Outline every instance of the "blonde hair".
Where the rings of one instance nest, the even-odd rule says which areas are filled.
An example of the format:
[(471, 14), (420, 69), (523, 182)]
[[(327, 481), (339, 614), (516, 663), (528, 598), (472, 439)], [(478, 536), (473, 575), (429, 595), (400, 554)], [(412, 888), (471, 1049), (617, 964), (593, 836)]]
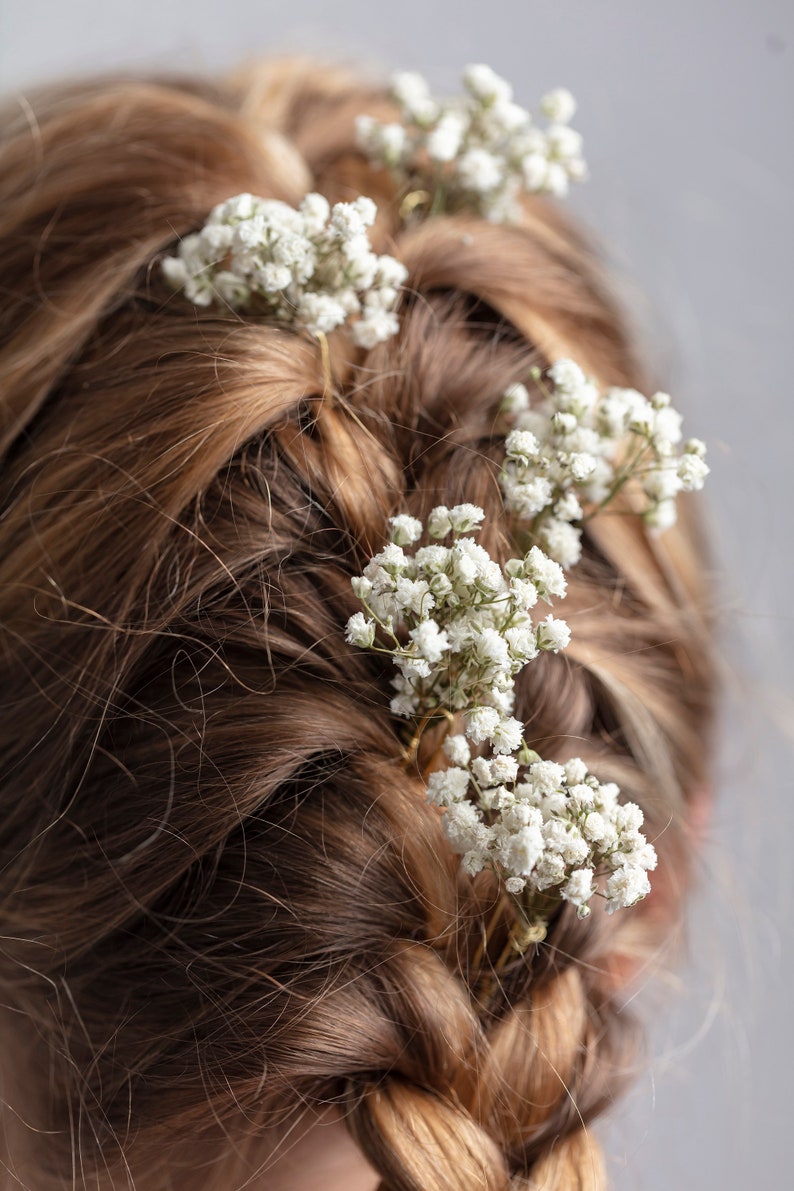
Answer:
[[(640, 909), (582, 923), (568, 906), (553, 919), (547, 941), (484, 980), (507, 935), (490, 875), (463, 878), (415, 773), (402, 765), (400, 730), (388, 713), (388, 668), (344, 645), (343, 624), (356, 607), (349, 581), (384, 538), (389, 515), (471, 500), (489, 512), (484, 544), (502, 558), (513, 553), (496, 480), (501, 443), (492, 423), (500, 392), (563, 353), (605, 383), (644, 386), (645, 381), (598, 264), (579, 233), (545, 200), (527, 201), (523, 224), (505, 228), (458, 216), (401, 227), (388, 177), (372, 172), (354, 148), (353, 116), (389, 110), (384, 98), (343, 73), (287, 62), (224, 85), (110, 81), (40, 95), (25, 116), (8, 115), (0, 156), (0, 343), (2, 452), (0, 554), (3, 959), (2, 998), (30, 1035), (23, 1062), (34, 1125), (49, 1138), (35, 1158), (36, 1187), (72, 1186), (73, 1162), (88, 1187), (132, 1169), (157, 1184), (164, 1145), (207, 1142), (207, 1174), (237, 1175), (236, 1158), (263, 1128), (290, 1125), (306, 1108), (335, 1106), (389, 1191), (603, 1188), (603, 1166), (589, 1126), (631, 1070), (637, 1031), (618, 1001), (625, 971), (656, 952), (677, 920), (688, 879), (689, 800), (705, 774), (711, 683), (701, 547), (686, 503), (679, 527), (651, 542), (637, 516), (598, 517), (590, 526), (564, 611), (575, 636), (567, 654), (540, 658), (520, 677), (517, 711), (544, 757), (579, 756), (641, 806), (661, 863), (655, 892)], [(363, 353), (339, 333), (331, 342), (335, 393), (326, 395), (320, 348), (300, 335), (220, 309), (199, 310), (167, 291), (156, 262), (219, 201), (245, 190), (295, 203), (312, 187), (334, 201), (368, 193), (379, 203), (376, 250), (394, 252), (410, 271), (398, 338)]]

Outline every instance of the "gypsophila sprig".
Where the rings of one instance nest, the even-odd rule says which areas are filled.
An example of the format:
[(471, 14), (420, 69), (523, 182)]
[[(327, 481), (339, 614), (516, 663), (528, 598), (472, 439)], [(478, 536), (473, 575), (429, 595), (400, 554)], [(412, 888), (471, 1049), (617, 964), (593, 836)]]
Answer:
[(548, 93), (541, 101), (541, 110), (548, 123), (544, 129), (534, 122), (530, 113), (513, 101), (511, 86), (486, 65), (470, 65), (463, 73), (464, 96), (443, 101), (432, 96), (424, 78), (410, 71), (394, 76), (391, 93), (401, 108), (401, 122), (383, 123), (369, 116), (360, 117), (357, 124), (358, 145), (374, 165), (392, 170), (403, 194), (426, 195), (426, 201), (410, 205), (412, 210), (428, 210), (432, 213), (471, 210), (494, 222), (513, 222), (519, 220), (521, 192), (544, 192), (564, 196), (571, 182), (586, 177), (581, 136), (568, 126), (577, 108), (571, 94), (562, 88)]
[(391, 521), (391, 540), (353, 581), (353, 589), (365, 609), (348, 620), (347, 641), (390, 654), (397, 669), (391, 708), (395, 715), (415, 719), (465, 710), (478, 742), (488, 740), (495, 749), (509, 748), (520, 726), (512, 717), (514, 675), (540, 652), (562, 650), (570, 639), (566, 623), (550, 615), (536, 623), (530, 613), (540, 599), (549, 603), (565, 594), (566, 584), (562, 569), (535, 547), (522, 559), (511, 559), (503, 569), (473, 538), (484, 515), (479, 507), (465, 503), (452, 508), (436, 507), (427, 521), (428, 543), (409, 551), (423, 536), (425, 528), (416, 517), (398, 516)]
[(528, 919), (536, 923), (551, 911), (558, 897), (575, 905), (579, 917), (588, 917), (593, 896), (604, 898), (608, 913), (634, 904), (651, 890), (647, 872), (656, 868), (656, 853), (640, 830), (644, 815), (634, 803), (620, 804), (618, 787), (612, 783), (601, 784), (578, 758), (562, 765), (542, 760), (523, 746), (511, 752), (471, 758), (467, 736), (448, 736), (444, 746), (450, 768), (430, 774), (427, 799), (444, 808), (444, 830), (454, 849), (462, 856), (463, 869), (471, 875), (490, 867), (503, 879), (506, 891), (520, 898)]
[[(434, 508), (425, 525), (407, 514), (391, 518), (390, 541), (351, 583), (364, 608), (348, 620), (346, 638), (350, 644), (389, 655), (397, 668), (391, 710), (421, 732), (430, 723), (444, 724), (447, 767), (429, 774), (427, 800), (444, 809), (443, 829), (470, 876), (488, 868), (497, 873), (526, 921), (542, 930), (560, 899), (574, 904), (580, 917), (588, 916), (592, 897), (603, 896), (608, 912), (639, 901), (650, 890), (647, 872), (655, 867), (656, 854), (640, 831), (642, 812), (633, 804), (620, 805), (617, 785), (599, 783), (578, 758), (564, 766), (544, 761), (527, 747), (521, 723), (512, 716), (515, 676), (541, 652), (563, 650), (571, 637), (566, 623), (549, 614), (543, 620), (533, 615), (538, 604), (566, 596), (563, 568), (534, 545), (522, 559), (511, 559), (502, 567), (473, 539), (485, 514), (474, 504)], [(464, 731), (449, 732), (458, 712)]]
[(349, 320), (354, 343), (367, 349), (397, 333), (396, 307), (399, 289), (407, 276), (406, 268), (392, 257), (373, 253), (367, 231), (374, 221), (377, 209), (371, 199), (362, 196), (350, 203), (337, 203), (332, 209), (320, 194), (308, 194), (297, 209), (278, 201), (242, 193), (215, 207), (201, 231), (182, 239), (176, 256), (163, 259), (162, 268), (169, 283), (199, 307), (216, 303), (267, 315), (282, 323), (305, 329), (314, 336), (328, 333)]
[(675, 498), (679, 492), (701, 489), (708, 472), (704, 444), (695, 438), (682, 443), (681, 416), (672, 406), (668, 394), (656, 393), (650, 400), (632, 389), (614, 387), (601, 392), (572, 360), (560, 359), (547, 371), (547, 384), (536, 371), (535, 377), (543, 391), (543, 401), (531, 408), (527, 387), (516, 383), (504, 395), (500, 407), (509, 427), (505, 443), (506, 459), (500, 477), (506, 508), (524, 523), (530, 539), (567, 569), (580, 559), (582, 525), (630, 483), (641, 495), (643, 517), (651, 530), (662, 531), (676, 521)]

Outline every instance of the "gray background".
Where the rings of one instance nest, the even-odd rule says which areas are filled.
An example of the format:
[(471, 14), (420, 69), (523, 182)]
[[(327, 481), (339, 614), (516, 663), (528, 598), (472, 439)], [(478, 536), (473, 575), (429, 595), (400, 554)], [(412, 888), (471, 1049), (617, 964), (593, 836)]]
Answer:
[(792, 663), (792, 398), (788, 373), (794, 267), (791, 230), (794, 0), (429, 0), (383, 4), (376, 0), (173, 0), (140, 0), (118, 5), (105, 0), (0, 0), (0, 84), (5, 92), (60, 75), (118, 67), (202, 70), (227, 66), (253, 54), (316, 52), (385, 69), (418, 68), (438, 90), (455, 90), (462, 65), (484, 60), (515, 83), (518, 99), (531, 108), (544, 89), (564, 83), (575, 92), (592, 178), (571, 201), (609, 250), (631, 312), (663, 381), (687, 415), (689, 430), (708, 440), (713, 470), (707, 498), (719, 560), (718, 609), (722, 621), (727, 695), (721, 757), (715, 777), (719, 800), (702, 859), (703, 883), (691, 927), (690, 958), (663, 989), (642, 990), (637, 999), (652, 1024), (651, 1058), (628, 1101), (616, 1109), (604, 1134), (617, 1189), (705, 1191), (791, 1186), (792, 1080), (792, 863), (786, 845), (794, 827), (791, 798)]

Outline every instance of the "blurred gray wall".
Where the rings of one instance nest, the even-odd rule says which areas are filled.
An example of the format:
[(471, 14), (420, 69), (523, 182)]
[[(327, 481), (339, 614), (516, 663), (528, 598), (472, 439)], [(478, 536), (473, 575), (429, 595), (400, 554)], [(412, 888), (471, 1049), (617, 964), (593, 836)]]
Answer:
[(794, 253), (791, 232), (794, 0), (479, 0), (404, 0), (388, 5), (377, 0), (135, 0), (130, 5), (100, 0), (0, 0), (0, 86), (4, 92), (61, 75), (114, 68), (217, 69), (258, 53), (315, 52), (382, 68), (415, 68), (425, 73), (438, 90), (454, 90), (463, 64), (484, 60), (515, 83), (519, 100), (531, 107), (548, 86), (568, 84), (581, 104), (576, 126), (583, 132), (592, 178), (573, 198), (574, 207), (606, 245), (621, 276), (627, 302), (662, 381), (686, 412), (690, 431), (708, 440), (713, 473), (707, 492), (718, 561), (716, 590), (723, 635), (728, 694), (721, 760), (715, 778), (719, 799), (702, 865), (702, 887), (691, 930), (690, 959), (662, 993), (642, 990), (636, 1001), (652, 1021), (652, 1057), (633, 1094), (604, 1131), (617, 1189), (704, 1191), (792, 1186), (791, 1063), (794, 1056), (791, 989), (794, 984), (791, 857), (785, 846), (794, 826), (792, 807), (792, 538), (794, 411), (789, 381)]

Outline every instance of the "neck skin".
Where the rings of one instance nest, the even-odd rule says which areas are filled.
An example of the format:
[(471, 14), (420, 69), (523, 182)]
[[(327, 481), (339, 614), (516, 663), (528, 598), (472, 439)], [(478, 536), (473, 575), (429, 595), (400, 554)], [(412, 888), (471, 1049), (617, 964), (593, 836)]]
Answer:
[[(278, 1131), (264, 1131), (236, 1146), (232, 1136), (208, 1141), (212, 1156), (202, 1161), (195, 1144), (186, 1144), (176, 1156), (172, 1149), (167, 1155), (168, 1167), (135, 1180), (135, 1191), (377, 1191), (381, 1181), (351, 1137), (339, 1115), (331, 1109), (317, 1114), (307, 1110), (293, 1127)], [(101, 1191), (127, 1191), (128, 1184), (115, 1182)]]
[(284, 1139), (273, 1162), (247, 1185), (246, 1191), (376, 1191), (380, 1183), (379, 1177), (351, 1138), (342, 1120), (334, 1113), (326, 1113), (309, 1127), (296, 1130), (297, 1137)]
[[(288, 1133), (267, 1132), (238, 1146), (229, 1137), (204, 1139), (175, 1148), (164, 1142), (161, 1162), (155, 1167), (139, 1168), (131, 1146), (127, 1156), (127, 1168), (111, 1181), (86, 1182), (86, 1191), (164, 1191), (377, 1191), (381, 1180), (352, 1139), (340, 1117), (330, 1109), (322, 1114), (308, 1114)], [(3, 1062), (0, 1077), (0, 1191), (19, 1191), (19, 1187), (40, 1187), (41, 1163), (47, 1147), (47, 1132), (19, 1110), (21, 1088), (10, 1080), (8, 1066)], [(72, 1189), (72, 1177), (65, 1172), (62, 1187)], [(54, 1190), (61, 1184), (46, 1184)]]

